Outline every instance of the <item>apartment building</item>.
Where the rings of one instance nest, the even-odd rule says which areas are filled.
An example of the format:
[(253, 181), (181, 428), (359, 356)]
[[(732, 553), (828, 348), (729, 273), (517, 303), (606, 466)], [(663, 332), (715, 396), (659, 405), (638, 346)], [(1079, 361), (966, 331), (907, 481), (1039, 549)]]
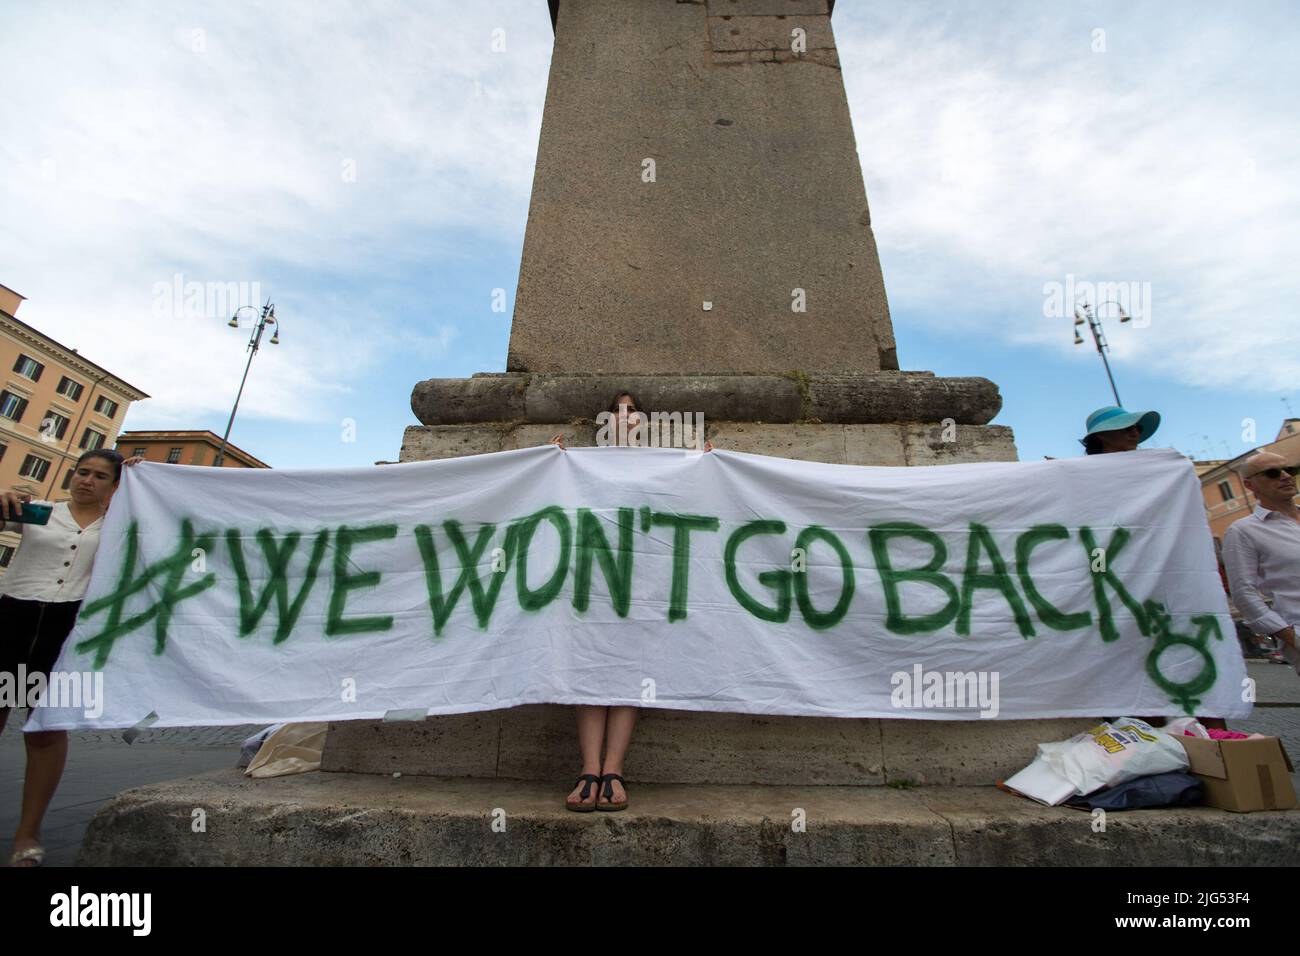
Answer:
[[(34, 498), (53, 501), (66, 499), (76, 458), (89, 449), (114, 446), (130, 403), (150, 397), (140, 389), (15, 317), (25, 297), (0, 284), (0, 444), (0, 486), (31, 494)], [(0, 533), (0, 569), (8, 566), (19, 539), (12, 531)]]
[[(171, 430), (167, 431), (135, 431), (123, 432), (118, 436), (117, 449), (125, 457), (139, 456), (148, 461), (193, 465), (214, 466), (221, 444), (220, 437), (207, 430)], [(220, 463), (221, 467), (266, 468), (270, 466), (232, 444), (227, 444)]]

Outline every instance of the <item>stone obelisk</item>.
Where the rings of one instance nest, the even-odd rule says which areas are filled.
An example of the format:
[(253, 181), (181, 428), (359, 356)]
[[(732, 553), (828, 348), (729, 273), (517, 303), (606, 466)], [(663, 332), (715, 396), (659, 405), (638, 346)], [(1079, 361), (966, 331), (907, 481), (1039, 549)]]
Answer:
[[(644, 409), (704, 413), (708, 435), (719, 448), (839, 463), (898, 466), (1016, 458), (1009, 428), (987, 425), (1001, 405), (991, 381), (899, 371), (892, 328), (827, 0), (559, 0), (550, 4), (556, 35), (505, 373), (420, 382), (411, 401), (421, 425), (407, 428), (401, 460), (442, 458), (539, 445), (561, 430), (570, 446), (594, 445), (596, 415), (620, 389), (632, 389)], [(648, 710), (640, 723), (627, 770), (640, 781), (878, 784), (902, 776), (917, 782), (988, 783), (991, 774), (1020, 769), (1036, 741), (1061, 735), (1032, 721), (990, 735), (982, 728), (925, 722), (780, 718)], [(570, 708), (525, 707), (411, 723), (349, 722), (332, 725), (323, 765), (325, 770), (568, 780), (576, 752)]]
[(551, 373), (584, 370), (614, 373), (859, 372), (898, 368), (880, 265), (825, 0), (687, 3), (665, 2), (610, 3), (566, 0), (560, 8), (507, 362), (509, 371)]
[(637, 0), (559, 0), (551, 5), (555, 42), (505, 372), (421, 382), (411, 404), (422, 425), (407, 429), (401, 461), (448, 457), (540, 444), (562, 426), (571, 445), (591, 444), (595, 429), (573, 423), (592, 419), (619, 388), (631, 388), (646, 409), (703, 413), (717, 447), (837, 462), (897, 465), (1015, 457), (1010, 431), (986, 425), (1002, 403), (994, 384), (980, 378), (938, 379), (928, 373), (901, 373), (827, 0)]

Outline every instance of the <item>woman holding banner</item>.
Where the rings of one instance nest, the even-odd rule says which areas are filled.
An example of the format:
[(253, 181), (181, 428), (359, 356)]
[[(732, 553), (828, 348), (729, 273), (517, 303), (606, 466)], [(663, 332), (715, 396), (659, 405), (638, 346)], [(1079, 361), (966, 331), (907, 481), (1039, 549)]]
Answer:
[[(70, 500), (54, 503), (44, 524), (22, 520), (25, 505), (38, 504), (14, 491), (0, 492), (0, 529), (20, 532), (23, 540), (0, 585), (0, 674), (10, 675), (16, 698), (0, 706), (0, 733), (13, 706), (30, 706), (27, 696), (32, 676), (40, 673), (48, 687), (49, 673), (57, 661), (88, 586), (105, 513), (120, 480), (122, 464), (133, 465), (141, 458), (125, 459), (114, 449), (95, 449), (80, 456), (73, 471)], [(39, 839), (42, 820), (61, 778), (69, 744), (66, 730), (24, 733), (26, 764), (21, 813), (9, 862), (11, 866), (39, 866), (46, 855)]]
[[(637, 717), (637, 708), (630, 706), (599, 706), (577, 705), (576, 710), (579, 745), (582, 758), (582, 771), (566, 801), (566, 808), (574, 812), (621, 811), (629, 805), (622, 775), (624, 762)], [(610, 406), (612, 445), (638, 445), (637, 437), (642, 431), (635, 426), (649, 424), (632, 393), (624, 391), (616, 395)], [(557, 434), (550, 441), (564, 449), (563, 434)], [(705, 445), (704, 451), (712, 450), (711, 442)]]

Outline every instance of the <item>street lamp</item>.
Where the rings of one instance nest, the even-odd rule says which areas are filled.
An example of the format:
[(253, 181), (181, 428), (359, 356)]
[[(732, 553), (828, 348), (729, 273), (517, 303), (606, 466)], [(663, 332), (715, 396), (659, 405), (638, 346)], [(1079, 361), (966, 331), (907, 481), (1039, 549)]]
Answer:
[[(269, 343), (275, 345), (279, 345), (279, 326), (275, 314), (275, 308), (269, 299), (261, 309), (260, 315), (253, 329), (248, 346), (248, 358), (243, 376), (218, 452), (213, 463), (213, 467), (221, 467), (224, 462), (224, 454), (234, 420), (251, 365), (252, 360), (260, 345), (262, 335), (267, 325), (274, 325), (275, 329)], [(240, 306), (232, 316), (228, 324), (232, 328), (239, 328), (239, 314), (245, 310), (257, 311), (251, 306)]]
[(1074, 341), (1075, 346), (1085, 344), (1078, 328), (1086, 323), (1089, 327), (1098, 352), (1102, 359), (1117, 406), (1122, 406), (1106, 354), (1109, 348), (1100, 319), (1096, 313), (1101, 307), (1114, 304), (1117, 308), (1121, 324), (1129, 322), (1131, 318), (1119, 303), (1112, 300), (1103, 303), (1094, 310), (1093, 306), (1081, 299), (1075, 306)]

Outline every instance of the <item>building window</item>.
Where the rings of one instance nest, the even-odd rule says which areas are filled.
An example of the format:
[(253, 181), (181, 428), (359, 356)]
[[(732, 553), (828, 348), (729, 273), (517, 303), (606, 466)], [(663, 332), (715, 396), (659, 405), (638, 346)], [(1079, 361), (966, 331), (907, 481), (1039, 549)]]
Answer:
[(29, 478), (38, 482), (43, 481), (48, 472), (51, 462), (32, 454), (27, 454), (19, 472), (20, 477)]
[(114, 418), (119, 407), (117, 403), (104, 396), (100, 396), (96, 402), (94, 411), (110, 419)]
[(43, 365), (30, 357), (25, 355), (20, 355), (12, 369), (19, 374), (31, 379), (34, 381), (39, 381), (40, 376), (44, 369)]
[(6, 545), (0, 545), (0, 568), (7, 568), (9, 567), (16, 550), (14, 547)]
[(91, 428), (87, 428), (84, 432), (81, 440), (79, 444), (80, 449), (91, 450), (97, 449), (103, 446), (106, 439), (105, 435)]
[(63, 376), (56, 390), (59, 394), (68, 398), (73, 401), (78, 401), (83, 390), (83, 385), (66, 376)]
[(129, 457), (145, 457), (147, 449), (144, 447), (137, 447), (132, 451), (132, 455)]
[(6, 390), (0, 392), (0, 415), (15, 422), (20, 422), (27, 407), (28, 400)]
[(7, 444), (0, 444), (0, 460), (3, 460), (4, 455), (7, 449)]
[(174, 447), (169, 450), (166, 460), (169, 463), (179, 463), (182, 451), (182, 447)]
[(67, 490), (69, 487), (73, 476), (75, 472), (75, 467), (70, 467), (66, 472), (61, 486), (62, 490)]
[(51, 409), (47, 413), (41, 424), (40, 431), (42, 438), (50, 441), (63, 439), (69, 424), (70, 420)]
[(1224, 502), (1232, 501), (1235, 497), (1232, 487), (1229, 481), (1224, 481), (1218, 482), (1218, 488), (1222, 496)]

